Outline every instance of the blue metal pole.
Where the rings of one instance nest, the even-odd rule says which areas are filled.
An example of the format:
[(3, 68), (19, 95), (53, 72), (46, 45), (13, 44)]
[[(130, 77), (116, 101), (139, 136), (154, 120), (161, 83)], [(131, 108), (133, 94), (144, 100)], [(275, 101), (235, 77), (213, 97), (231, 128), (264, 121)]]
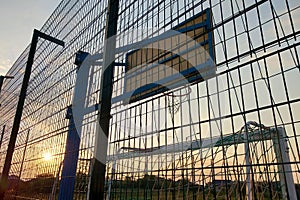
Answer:
[[(66, 118), (69, 119), (69, 123), (67, 139), (66, 144), (65, 156), (63, 161), (62, 176), (59, 193), (59, 200), (73, 200), (76, 178), (75, 180), (76, 174), (77, 164), (79, 155), (80, 139), (82, 122), (83, 120), (83, 116), (77, 116), (75, 119), (73, 111), (72, 106), (68, 106)], [(89, 54), (87, 52), (79, 51), (76, 54), (75, 62), (74, 64), (78, 66), (78, 70), (83, 62)], [(85, 101), (73, 99), (73, 104), (75, 103), (79, 109), (85, 109), (84, 107)], [(88, 82), (88, 74), (89, 70), (84, 70), (85, 73), (84, 80), (78, 80)], [(84, 91), (81, 91), (82, 98), (85, 99), (86, 91), (87, 93), (87, 88), (84, 88)], [(75, 87), (74, 94), (78, 92)], [(78, 122), (81, 124), (76, 124), (75, 121)], [(76, 82), (78, 81), (76, 78)], [(76, 121), (76, 119), (80, 121)], [(78, 127), (75, 126), (78, 125)]]
[(75, 184), (76, 171), (79, 153), (80, 138), (78, 133), (76, 129), (74, 120), (71, 106), (69, 106), (67, 110), (67, 114), (66, 118), (69, 119), (69, 127), (66, 144), (66, 148), (65, 155), (63, 163), (62, 177), (60, 185), (59, 196), (59, 200), (71, 200), (73, 199)]

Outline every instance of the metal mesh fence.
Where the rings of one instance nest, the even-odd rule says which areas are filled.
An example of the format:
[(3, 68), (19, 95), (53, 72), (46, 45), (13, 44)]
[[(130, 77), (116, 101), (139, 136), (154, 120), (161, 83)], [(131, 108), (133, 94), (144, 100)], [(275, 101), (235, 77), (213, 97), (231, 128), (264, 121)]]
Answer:
[[(128, 104), (115, 100), (124, 92), (126, 75), (125, 66), (115, 66), (113, 81), (113, 102), (108, 151), (105, 189), (106, 199), (295, 199), (299, 192), (299, 174), (300, 154), (299, 149), (300, 93), (298, 87), (300, 80), (299, 66), (300, 2), (293, 0), (136, 0), (120, 0), (118, 26), (116, 63), (126, 63), (126, 54), (135, 49), (121, 50), (146, 38), (154, 38), (207, 9), (211, 11), (211, 27), (204, 30), (202, 34), (212, 33), (213, 37), (214, 60), (217, 70), (214, 76), (206, 80), (194, 82), (188, 86), (168, 91)], [(41, 31), (65, 41), (67, 45), (62, 49), (46, 41), (39, 40), (25, 105), (9, 178), (9, 187), (6, 195), (7, 199), (14, 198), (57, 199), (62, 179), (62, 171), (69, 125), (69, 121), (66, 117), (67, 109), (72, 103), (73, 93), (78, 69), (74, 62), (76, 52), (80, 50), (94, 54), (103, 52), (107, 10), (107, 1), (73, 0), (63, 0), (42, 28)], [(4, 83), (1, 93), (1, 126), (5, 126), (0, 151), (0, 165), (2, 170), (4, 162), (12, 124), (29, 49), (27, 47), (7, 74), (16, 77)], [(81, 127), (79, 155), (75, 180), (74, 199), (86, 199), (89, 188), (91, 161), (94, 154), (97, 114), (96, 110), (85, 115)], [(99, 103), (100, 85), (102, 67), (100, 62), (89, 69), (87, 94), (84, 95), (87, 108)], [(165, 73), (162, 69), (157, 74)], [(136, 79), (135, 83), (143, 80)]]

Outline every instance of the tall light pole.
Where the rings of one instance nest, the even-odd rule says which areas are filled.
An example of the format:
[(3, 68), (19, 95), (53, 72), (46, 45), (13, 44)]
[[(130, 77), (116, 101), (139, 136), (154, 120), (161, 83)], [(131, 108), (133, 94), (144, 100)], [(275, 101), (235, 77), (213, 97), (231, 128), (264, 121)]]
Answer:
[(39, 31), (35, 29), (33, 35), (29, 53), (28, 55), (28, 59), (26, 67), (22, 85), (18, 102), (17, 107), (16, 113), (14, 119), (12, 130), (7, 150), (5, 161), (1, 178), (0, 193), (0, 200), (4, 199), (4, 195), (7, 188), (8, 182), (8, 177), (11, 165), (13, 155), (16, 141), (19, 130), (24, 105), (28, 86), (35, 54), (38, 41), (39, 37), (49, 41), (61, 46), (64, 46), (64, 42)]

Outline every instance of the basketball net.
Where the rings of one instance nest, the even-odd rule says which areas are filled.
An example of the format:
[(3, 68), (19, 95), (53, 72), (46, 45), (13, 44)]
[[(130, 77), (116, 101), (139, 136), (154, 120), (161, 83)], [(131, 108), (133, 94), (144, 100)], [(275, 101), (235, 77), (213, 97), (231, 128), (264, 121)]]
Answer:
[(171, 116), (173, 120), (176, 113), (178, 113), (183, 102), (185, 102), (188, 98), (188, 97), (192, 90), (191, 89), (189, 85), (188, 85), (184, 87), (175, 91), (172, 91), (164, 94), (167, 95), (167, 99), (168, 109)]

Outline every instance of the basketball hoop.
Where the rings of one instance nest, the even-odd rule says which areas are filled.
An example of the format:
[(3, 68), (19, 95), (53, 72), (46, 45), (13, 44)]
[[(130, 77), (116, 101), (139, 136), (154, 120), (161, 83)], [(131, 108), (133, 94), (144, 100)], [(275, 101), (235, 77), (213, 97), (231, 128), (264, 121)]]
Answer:
[(185, 102), (188, 98), (189, 94), (193, 91), (192, 90), (188, 84), (187, 86), (186, 86), (175, 91), (167, 92), (169, 93), (163, 93), (168, 97), (167, 100), (168, 104), (169, 112), (173, 119), (175, 114), (179, 111), (179, 109), (183, 102)]
[[(192, 90), (189, 85), (187, 86), (186, 86), (174, 92), (174, 91), (169, 92), (165, 92), (164, 94), (170, 97), (185, 97), (191, 93), (192, 91)], [(181, 93), (182, 90), (186, 90), (186, 92), (182, 94), (174, 94), (175, 92), (178, 93), (177, 92)]]

